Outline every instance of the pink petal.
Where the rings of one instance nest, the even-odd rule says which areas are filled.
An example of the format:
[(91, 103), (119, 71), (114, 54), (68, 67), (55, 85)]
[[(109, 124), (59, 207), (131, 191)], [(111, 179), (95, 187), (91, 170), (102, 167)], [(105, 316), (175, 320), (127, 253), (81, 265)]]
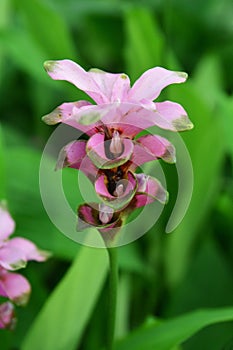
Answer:
[(79, 222), (78, 223), (78, 230), (82, 230), (87, 227), (92, 226), (97, 226), (101, 224), (98, 221), (98, 219), (96, 213), (97, 210), (94, 208), (92, 203), (89, 204), (86, 204), (79, 206), (78, 211)]
[(121, 155), (115, 157), (110, 153), (109, 149), (111, 140), (105, 140), (105, 135), (102, 133), (97, 133), (91, 137), (88, 141), (86, 151), (87, 149), (87, 154), (90, 158), (97, 168), (108, 169), (116, 167), (123, 164), (127, 162), (131, 156), (133, 152), (134, 147), (133, 142), (129, 139), (122, 138), (123, 147), (123, 151)]
[[(126, 178), (115, 180), (111, 180), (112, 175), (109, 176), (109, 178), (103, 174), (99, 176), (95, 183), (95, 190), (98, 195), (110, 206), (117, 210), (121, 210), (126, 207), (133, 197), (137, 189), (137, 182), (134, 175), (130, 172), (127, 173), (128, 178)], [(119, 186), (122, 187), (122, 193), (117, 193), (117, 189)], [(112, 195), (108, 190), (113, 186), (115, 187), (112, 190)], [(113, 181), (114, 184), (110, 183), (109, 189), (108, 186), (110, 181)]]
[(91, 102), (85, 101), (80, 101), (76, 102), (64, 103), (55, 109), (55, 110), (48, 114), (43, 117), (42, 119), (46, 124), (50, 125), (54, 125), (58, 123), (63, 123), (69, 125), (74, 128), (78, 129), (85, 133), (89, 135), (93, 133), (92, 129), (88, 126), (78, 123), (74, 115), (77, 115), (78, 111), (82, 109), (83, 107), (88, 106), (92, 106)]
[(158, 115), (158, 117), (155, 124), (164, 129), (166, 129), (174, 131), (181, 131), (188, 130), (193, 128), (193, 124), (192, 123), (189, 119), (186, 112), (182, 106), (180, 104), (169, 101), (164, 101), (166, 102), (156, 103), (155, 106)]
[(10, 247), (9, 244), (10, 241), (7, 241), (0, 249), (0, 267), (3, 267), (4, 269), (11, 270), (16, 270), (25, 267), (27, 262), (25, 255), (22, 251), (18, 250), (17, 247)]
[(130, 81), (127, 75), (125, 74), (116, 74), (108, 73), (97, 69), (93, 69), (89, 71), (89, 73), (97, 84), (107, 100), (105, 101), (109, 102), (122, 101), (127, 98), (127, 94), (130, 87)]
[(62, 148), (59, 155), (57, 163), (56, 169), (60, 169), (66, 167), (66, 166), (71, 167), (78, 169), (80, 167), (82, 160), (86, 155), (86, 141), (79, 140), (77, 141), (73, 141), (68, 144)]
[(16, 270), (22, 268), (26, 266), (27, 261), (32, 260), (40, 261), (44, 261), (48, 258), (49, 254), (48, 252), (38, 250), (36, 246), (33, 243), (26, 239), (17, 237), (6, 242), (0, 249), (0, 266), (8, 270)]
[(136, 174), (136, 177), (138, 181), (138, 187), (137, 192), (133, 200), (133, 206), (138, 207), (136, 208), (141, 207), (151, 203), (156, 200), (157, 200), (163, 204), (165, 204), (166, 203), (168, 198), (168, 194), (161, 184), (158, 180), (150, 176), (148, 176), (144, 174)]
[(114, 74), (95, 69), (90, 70), (92, 71), (87, 72), (79, 65), (72, 61), (68, 60), (62, 60), (60, 61), (49, 61), (45, 62), (44, 66), (48, 73), (53, 79), (58, 80), (64, 80), (68, 81), (73, 84), (78, 88), (82, 90), (88, 94), (97, 104), (104, 103), (112, 102), (118, 100), (124, 99), (126, 96), (130, 86), (130, 82), (128, 77), (124, 74)]
[(1, 241), (3, 241), (7, 239), (14, 231), (15, 227), (15, 223), (14, 221), (6, 209), (1, 205), (0, 208), (0, 244), (1, 246)]
[(60, 152), (57, 163), (56, 168), (56, 169), (60, 169), (67, 166), (68, 167), (76, 169), (80, 169), (86, 176), (92, 180), (94, 180), (97, 173), (97, 169), (86, 154), (86, 141), (77, 140), (79, 141), (75, 141), (71, 142), (64, 147)]
[[(118, 128), (122, 130), (122, 134), (130, 137), (138, 133), (141, 129), (141, 127), (135, 127), (134, 123), (130, 119), (130, 124), (127, 126), (127, 116), (133, 114), (133, 117), (136, 117), (134, 112), (138, 113), (138, 110), (142, 110), (142, 106), (137, 104), (122, 102), (107, 103), (100, 105), (92, 105), (86, 101), (79, 101), (81, 102), (69, 103), (65, 103), (60, 106), (51, 113), (43, 117), (43, 119), (46, 123), (51, 125), (62, 122), (82, 131), (91, 136), (96, 132), (96, 129), (103, 129), (103, 125), (105, 125), (110, 129)], [(139, 119), (141, 115), (136, 115)]]
[(100, 212), (99, 208), (99, 204), (95, 203), (87, 203), (89, 204), (84, 204), (80, 206), (79, 205), (78, 212), (78, 219), (79, 217), (77, 230), (80, 231), (84, 229), (89, 227), (93, 227), (93, 226), (98, 229), (102, 229), (115, 226), (119, 218), (119, 213), (114, 213), (110, 222), (106, 224), (103, 224), (100, 220), (99, 216)]
[(133, 137), (138, 134), (142, 130), (144, 130), (153, 126), (158, 126), (164, 129), (175, 131), (179, 131), (191, 129), (193, 125), (188, 118), (186, 111), (179, 104), (168, 101), (159, 103), (155, 103), (145, 100), (138, 104), (134, 103), (127, 103), (113, 104), (111, 112), (107, 113), (101, 120), (109, 129), (116, 129), (120, 132), (122, 136)]
[(107, 115), (102, 118), (102, 123), (106, 125), (110, 130), (113, 129), (120, 131), (122, 136), (130, 137), (131, 138), (135, 136), (139, 132), (144, 129), (144, 119), (143, 121), (142, 116), (143, 109), (141, 105), (127, 102), (122, 102), (120, 103), (115, 103), (111, 105), (112, 107)]
[[(109, 114), (109, 112), (111, 112), (113, 107), (112, 104), (103, 104), (101, 105), (87, 105), (80, 108), (78, 108), (74, 107), (73, 112), (73, 118), (77, 123), (77, 125), (83, 125), (85, 126), (92, 125), (92, 129), (93, 128), (95, 124), (105, 116)], [(84, 129), (90, 129), (90, 127)], [(79, 128), (81, 131), (80, 127)]]
[(92, 77), (90, 73), (86, 72), (81, 66), (70, 60), (61, 60), (59, 61), (48, 61), (44, 63), (45, 69), (52, 79), (57, 80), (64, 80), (69, 82), (75, 85), (76, 87), (85, 92), (97, 103), (106, 103), (106, 98), (100, 89), (98, 85)]
[(22, 256), (23, 260), (28, 261), (32, 260), (36, 261), (41, 262), (45, 261), (50, 255), (50, 253), (46, 251), (40, 250), (37, 247), (34, 243), (27, 239), (19, 237), (14, 237), (16, 238), (13, 238), (7, 242), (7, 247), (12, 250), (17, 249)]
[(16, 321), (14, 311), (14, 307), (12, 303), (10, 302), (6, 302), (0, 305), (0, 329), (6, 328), (11, 329), (13, 329), (15, 325)]
[(0, 288), (3, 292), (4, 290), (4, 295), (1, 295), (7, 297), (18, 305), (24, 305), (27, 303), (31, 290), (30, 284), (29, 283), (26, 278), (19, 274), (5, 271), (3, 273), (3, 270), (0, 274)]
[[(155, 125), (167, 130), (176, 131), (180, 131), (192, 129), (193, 125), (189, 119), (186, 112), (181, 105), (173, 102), (168, 101), (159, 103), (155, 103), (148, 101), (144, 101), (139, 105), (131, 104), (123, 104), (117, 109), (121, 111), (121, 118), (118, 117), (119, 121), (123, 124), (123, 131), (126, 124), (128, 129), (132, 134), (138, 130), (144, 130), (150, 127)], [(104, 117), (103, 120), (104, 123)]]
[(140, 101), (143, 99), (147, 99), (152, 101), (158, 97), (162, 89), (171, 84), (184, 82), (187, 78), (187, 74), (182, 72), (176, 72), (172, 71), (159, 67), (154, 68), (150, 69), (143, 73), (139, 79), (135, 82), (130, 91), (128, 95), (128, 101)]
[(145, 135), (135, 140), (134, 151), (131, 160), (132, 164), (130, 169), (135, 169), (142, 164), (160, 158), (169, 163), (175, 163), (175, 149), (173, 145), (166, 139), (160, 136), (156, 135)]
[(59, 122), (62, 122), (80, 130), (91, 136), (96, 133), (96, 130), (103, 130), (104, 125), (108, 127), (109, 130), (115, 129), (119, 131), (122, 137), (123, 136), (132, 138), (141, 131), (150, 127), (156, 125), (162, 128), (174, 131), (179, 131), (192, 128), (192, 124), (188, 118), (186, 112), (179, 104), (168, 101), (160, 103), (154, 103), (148, 100), (144, 100), (139, 103), (131, 103), (127, 102), (103, 104), (98, 106), (89, 104), (85, 101), (80, 101), (80, 104), (76, 103), (65, 103), (59, 107), (55, 111), (44, 117), (44, 119), (47, 123), (52, 124)]
[(106, 185), (107, 179), (107, 177), (103, 174), (97, 178), (97, 179), (95, 183), (95, 190), (97, 194), (107, 200), (113, 200), (116, 198), (112, 195), (111, 195)]

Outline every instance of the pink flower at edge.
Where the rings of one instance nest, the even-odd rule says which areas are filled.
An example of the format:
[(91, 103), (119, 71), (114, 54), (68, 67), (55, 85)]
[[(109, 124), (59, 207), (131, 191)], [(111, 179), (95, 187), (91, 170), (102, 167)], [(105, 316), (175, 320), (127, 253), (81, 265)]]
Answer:
[(9, 302), (5, 302), (0, 305), (0, 329), (6, 328), (11, 329), (13, 329), (16, 323), (16, 320), (14, 310), (14, 306), (11, 302), (7, 301)]
[[(15, 223), (4, 205), (0, 203), (0, 296), (1, 296), (10, 300), (17, 305), (25, 305), (27, 302), (32, 288), (26, 278), (18, 273), (13, 273), (12, 271), (25, 267), (28, 260), (44, 261), (48, 258), (49, 254), (48, 252), (39, 250), (34, 243), (24, 238), (18, 237), (10, 238), (10, 236), (13, 232), (15, 228)], [(4, 328), (12, 325), (14, 316), (13, 309), (13, 304), (6, 302), (0, 306), (0, 328)]]

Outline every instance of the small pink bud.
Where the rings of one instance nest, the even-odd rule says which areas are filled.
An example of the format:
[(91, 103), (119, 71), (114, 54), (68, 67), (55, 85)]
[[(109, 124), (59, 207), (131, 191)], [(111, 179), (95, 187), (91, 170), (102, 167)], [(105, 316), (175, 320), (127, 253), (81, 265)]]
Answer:
[(123, 149), (123, 147), (121, 139), (118, 131), (114, 130), (112, 139), (110, 144), (110, 148), (109, 149), (112, 154), (116, 156), (117, 156), (122, 153)]
[(114, 190), (114, 195), (116, 195), (118, 197), (122, 196), (124, 192), (124, 185), (121, 183), (122, 184), (118, 184), (116, 187), (115, 192)]
[(145, 192), (146, 190), (147, 183), (148, 179), (148, 176), (143, 173), (139, 174), (137, 174), (138, 190), (138, 192)]
[(102, 203), (100, 204), (99, 205), (99, 220), (104, 224), (106, 224), (110, 222), (113, 216), (114, 210), (108, 206)]

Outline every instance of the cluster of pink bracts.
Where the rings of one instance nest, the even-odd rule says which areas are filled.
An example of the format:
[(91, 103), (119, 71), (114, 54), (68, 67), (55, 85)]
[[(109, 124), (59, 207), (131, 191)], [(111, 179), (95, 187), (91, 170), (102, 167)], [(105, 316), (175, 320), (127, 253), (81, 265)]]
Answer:
[(191, 129), (193, 126), (182, 106), (171, 101), (159, 102), (153, 102), (159, 95), (162, 89), (171, 84), (184, 82), (187, 77), (186, 73), (170, 71), (160, 67), (153, 68), (145, 72), (131, 87), (129, 77), (124, 74), (113, 74), (94, 69), (87, 72), (77, 64), (69, 60), (47, 61), (44, 66), (50, 77), (56, 80), (66, 80), (73, 84), (91, 97), (95, 104), (84, 100), (71, 103), (64, 103), (42, 119), (50, 126), (61, 122), (80, 130), (88, 136), (88, 140), (75, 140), (64, 147), (60, 154), (58, 165), (61, 168), (65, 166), (82, 170), (92, 181), (96, 192), (100, 199), (100, 203), (88, 203), (81, 205), (78, 209), (79, 227), (95, 226), (102, 233), (117, 232), (123, 223), (126, 216), (134, 209), (148, 204), (155, 200), (165, 203), (167, 199), (167, 193), (158, 180), (145, 174), (134, 171), (144, 163), (160, 158), (169, 163), (175, 162), (175, 149), (169, 141), (161, 136), (148, 134), (138, 137), (139, 133), (148, 128), (154, 126), (173, 131), (181, 131)]
[(10, 215), (4, 205), (0, 203), (0, 297), (4, 300), (2, 304), (0, 304), (0, 328), (13, 328), (15, 322), (14, 307), (13, 303), (17, 305), (24, 305), (27, 303), (31, 289), (30, 285), (26, 278), (19, 274), (11, 271), (14, 271), (26, 266), (28, 260), (45, 261), (48, 256), (47, 252), (38, 250), (36, 246), (30, 241), (24, 238), (19, 237), (9, 238), (9, 237), (14, 231), (15, 227), (15, 223)]

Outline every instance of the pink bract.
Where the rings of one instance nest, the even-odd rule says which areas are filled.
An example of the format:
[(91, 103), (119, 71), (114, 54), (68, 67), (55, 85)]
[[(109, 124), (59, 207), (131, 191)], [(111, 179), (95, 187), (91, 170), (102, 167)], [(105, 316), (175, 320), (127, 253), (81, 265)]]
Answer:
[(0, 329), (5, 328), (13, 329), (15, 325), (16, 321), (14, 314), (14, 307), (12, 303), (10, 302), (4, 302), (4, 303), (0, 305)]
[(169, 101), (157, 103), (152, 102), (159, 96), (162, 89), (171, 84), (178, 83), (183, 83), (187, 78), (187, 74), (182, 72), (175, 72), (159, 67), (152, 68), (147, 71), (130, 87), (130, 81), (127, 75), (123, 73), (119, 74), (113, 74), (98, 70), (92, 70), (87, 72), (79, 65), (69, 60), (62, 60), (60, 61), (49, 61), (45, 62), (45, 69), (52, 78), (56, 80), (66, 80), (85, 92), (95, 101), (97, 105), (93, 105), (86, 101), (63, 104), (51, 113), (44, 117), (44, 121), (50, 124), (55, 124), (61, 122), (68, 124), (90, 134), (94, 134), (94, 127), (97, 126), (99, 121), (105, 124), (110, 128), (114, 126), (117, 130), (122, 125), (124, 135), (131, 137), (136, 135), (139, 131), (152, 126), (157, 125), (162, 128), (174, 131), (190, 130), (193, 126), (188, 117), (186, 112), (181, 105)]

